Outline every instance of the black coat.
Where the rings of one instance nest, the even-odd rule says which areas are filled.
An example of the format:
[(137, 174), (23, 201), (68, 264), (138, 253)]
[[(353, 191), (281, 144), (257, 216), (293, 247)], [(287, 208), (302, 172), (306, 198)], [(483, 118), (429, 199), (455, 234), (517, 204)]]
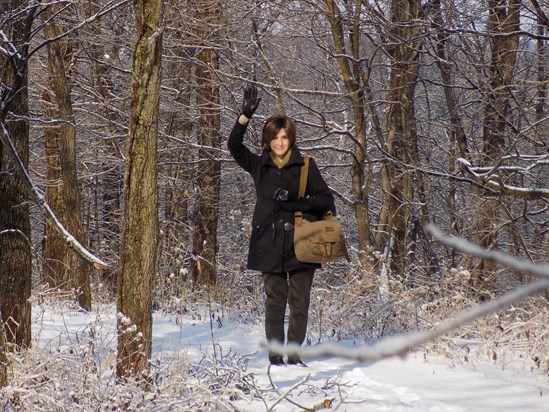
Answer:
[[(238, 164), (252, 176), (256, 191), (256, 203), (253, 215), (252, 226), (247, 265), (248, 269), (260, 271), (266, 273), (283, 273), (305, 268), (318, 268), (321, 264), (300, 263), (295, 256), (293, 245), (293, 229), (294, 217), (293, 213), (279, 208), (273, 199), (274, 193), (279, 189), (286, 189), (289, 194), (288, 202), (296, 201), (298, 197), (301, 167), (304, 163), (303, 157), (295, 144), (289, 161), (281, 170), (275, 165), (266, 149), (259, 155), (252, 153), (243, 143), (244, 136), (247, 126), (237, 122), (231, 131), (228, 142), (228, 149)], [(334, 199), (316, 164), (311, 160), (305, 197), (302, 203), (301, 211), (306, 219), (312, 221), (318, 220), (326, 212), (334, 209)], [(284, 230), (285, 223), (292, 224), (290, 230)]]

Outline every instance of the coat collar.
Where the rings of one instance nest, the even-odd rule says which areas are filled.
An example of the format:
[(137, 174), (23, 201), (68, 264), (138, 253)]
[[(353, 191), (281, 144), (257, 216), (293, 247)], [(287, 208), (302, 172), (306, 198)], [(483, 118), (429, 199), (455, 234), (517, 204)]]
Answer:
[[(301, 166), (304, 164), (304, 160), (298, 147), (295, 144), (292, 148), (292, 153), (290, 158), (288, 162), (284, 167), (285, 168), (293, 165), (297, 165)], [(268, 165), (277, 168), (277, 167), (270, 157), (269, 150), (265, 148), (261, 154), (261, 160), (262, 166)]]

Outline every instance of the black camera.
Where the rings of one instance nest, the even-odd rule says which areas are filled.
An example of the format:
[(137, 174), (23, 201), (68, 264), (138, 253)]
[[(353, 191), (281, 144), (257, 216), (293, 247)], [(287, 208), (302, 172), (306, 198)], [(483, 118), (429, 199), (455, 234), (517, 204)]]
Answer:
[(274, 193), (273, 196), (273, 200), (286, 201), (288, 200), (289, 196), (289, 194), (287, 190), (279, 188), (277, 188)]

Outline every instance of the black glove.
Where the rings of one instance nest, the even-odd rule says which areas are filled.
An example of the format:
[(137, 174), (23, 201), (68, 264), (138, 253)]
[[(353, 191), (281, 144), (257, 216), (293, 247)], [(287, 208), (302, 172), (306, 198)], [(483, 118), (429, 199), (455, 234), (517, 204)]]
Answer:
[(259, 105), (261, 98), (257, 98), (258, 91), (256, 86), (252, 84), (245, 86), (244, 95), (242, 111), (242, 115), (249, 119), (252, 117)]

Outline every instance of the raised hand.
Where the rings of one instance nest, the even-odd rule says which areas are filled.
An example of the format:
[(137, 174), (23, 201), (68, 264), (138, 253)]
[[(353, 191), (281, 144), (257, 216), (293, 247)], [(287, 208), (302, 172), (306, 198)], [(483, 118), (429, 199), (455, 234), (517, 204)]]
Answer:
[(249, 119), (252, 117), (258, 107), (259, 104), (262, 99), (257, 97), (258, 93), (257, 87), (251, 83), (245, 87), (244, 92), (244, 96), (242, 110), (242, 115)]

